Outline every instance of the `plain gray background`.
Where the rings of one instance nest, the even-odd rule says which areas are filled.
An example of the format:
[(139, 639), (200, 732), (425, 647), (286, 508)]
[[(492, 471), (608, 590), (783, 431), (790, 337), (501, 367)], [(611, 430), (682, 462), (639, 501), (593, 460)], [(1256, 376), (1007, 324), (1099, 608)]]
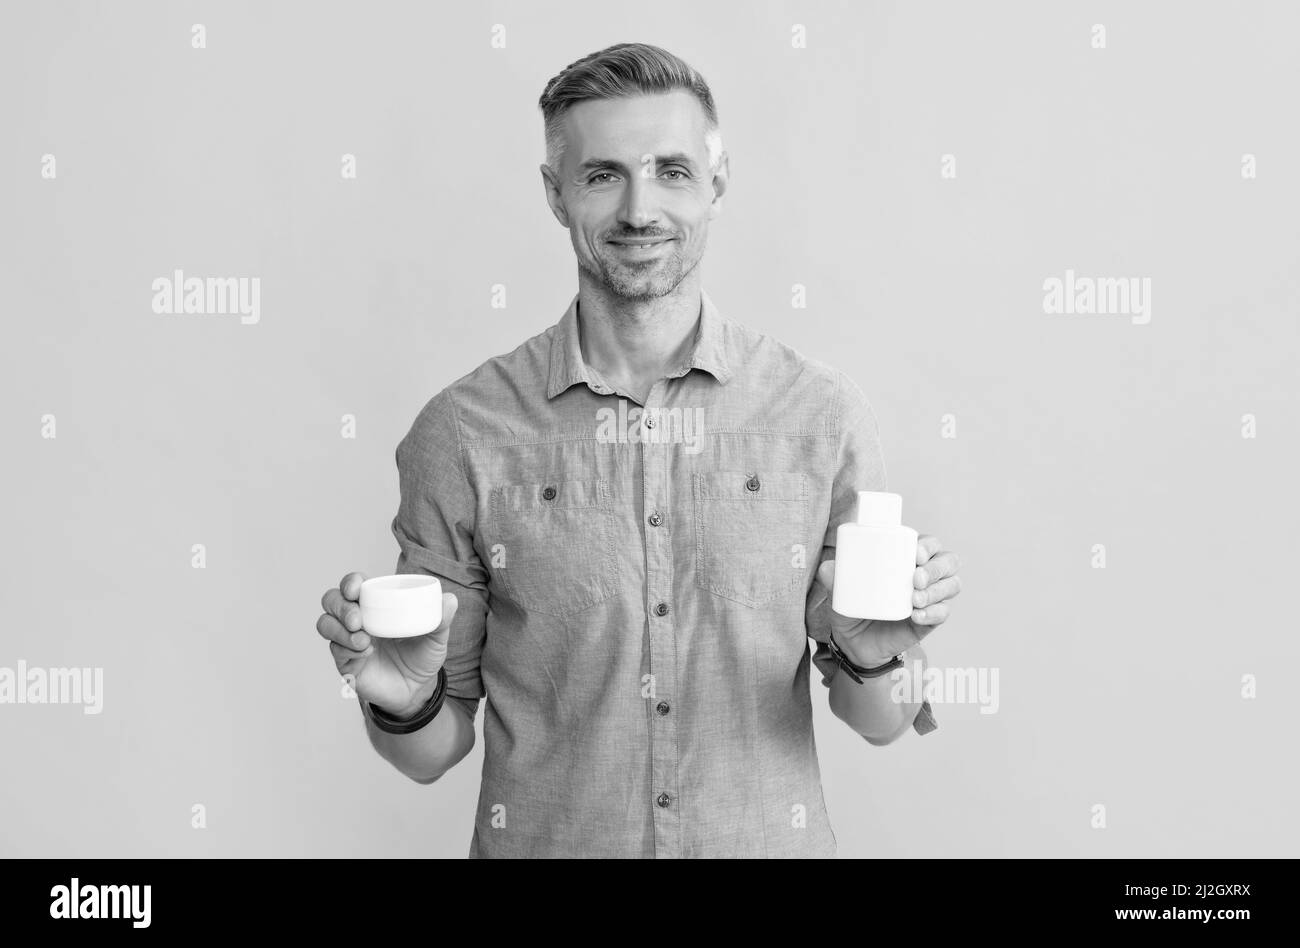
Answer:
[[(416, 786), (374, 754), (314, 625), (322, 592), (349, 570), (391, 573), (398, 549), (388, 529), (398, 501), (393, 449), (427, 399), (449, 382), (558, 320), (577, 287), (571, 246), (542, 199), (540, 90), (567, 63), (615, 41), (656, 42), (696, 65), (712, 84), (731, 161), (732, 185), (705, 258), (704, 285), (725, 313), (852, 373), (878, 412), (891, 488), (903, 494), (905, 521), (960, 554), (964, 591), (925, 647), (934, 666), (998, 668), (1000, 711), (936, 704), (939, 731), (872, 748), (831, 715), (815, 678), (818, 749), (841, 856), (1297, 856), (1294, 621), (1298, 204), (1296, 8), (1291, 4), (783, 3), (24, 3), (6, 4), (0, 26), (5, 542), (0, 666), (102, 666), (105, 709), (0, 704), (0, 854), (18, 856), (465, 856), (484, 749), (475, 752), (434, 786)], [(261, 318), (155, 315), (150, 282), (178, 267), (189, 275), (261, 277)], [(1152, 279), (1152, 318), (1044, 315), (1043, 280), (1076, 274)], [(57, 179), (41, 179), (42, 154), (56, 155)], [(340, 177), (342, 154), (356, 155), (357, 179)], [(807, 286), (807, 309), (791, 309), (792, 285)], [(492, 285), (507, 286), (507, 309), (490, 307)], [(42, 415), (57, 416), (57, 439), (40, 437)], [(207, 807), (207, 829), (190, 828), (193, 804)], [(340, 437), (342, 415), (356, 415), (357, 438)], [(1242, 415), (1256, 415), (1258, 438), (1241, 437)], [(206, 545), (207, 568), (190, 567), (194, 543)], [(1242, 698), (1242, 676), (1257, 675), (1258, 697)], [(190, 46), (193, 23), (206, 26), (206, 49)], [(955, 155), (957, 178), (940, 177), (942, 155)], [(1245, 153), (1256, 155), (1258, 178), (1241, 177)], [(791, 48), (793, 25), (806, 27), (807, 48)], [(1093, 24), (1106, 26), (1106, 49), (1092, 48)], [(1093, 805), (1106, 806), (1106, 829), (1092, 828)]]

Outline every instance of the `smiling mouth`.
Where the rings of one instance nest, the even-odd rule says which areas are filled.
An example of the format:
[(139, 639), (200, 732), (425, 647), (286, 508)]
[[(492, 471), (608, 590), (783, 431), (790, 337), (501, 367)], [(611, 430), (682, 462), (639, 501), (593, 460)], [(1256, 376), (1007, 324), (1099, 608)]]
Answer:
[(625, 248), (646, 249), (668, 242), (673, 238), (660, 238), (642, 242), (627, 240), (611, 240), (610, 243), (616, 246)]
[(614, 247), (616, 256), (629, 263), (648, 263), (660, 261), (664, 256), (660, 249), (670, 244), (671, 239), (662, 239), (646, 242), (618, 241), (610, 241), (609, 244)]

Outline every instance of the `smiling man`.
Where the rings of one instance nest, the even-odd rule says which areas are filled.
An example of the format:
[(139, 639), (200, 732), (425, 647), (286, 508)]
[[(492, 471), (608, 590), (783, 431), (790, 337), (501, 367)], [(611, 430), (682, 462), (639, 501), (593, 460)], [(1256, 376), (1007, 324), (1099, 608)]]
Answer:
[[(794, 857), (835, 855), (836, 843), (824, 805), (812, 722), (810, 662), (820, 671), (833, 713), (873, 746), (937, 727), (927, 702), (894, 702), (889, 670), (925, 660), (919, 641), (948, 617), (949, 600), (960, 591), (956, 557), (930, 535), (920, 538), (911, 618), (894, 622), (852, 620), (830, 611), (835, 530), (853, 515), (857, 491), (887, 489), (875, 414), (852, 379), (722, 315), (701, 286), (701, 266), (710, 224), (721, 212), (729, 172), (712, 95), (700, 74), (667, 51), (643, 44), (619, 44), (576, 61), (548, 83), (541, 98), (548, 158), (541, 171), (547, 201), (575, 248), (579, 289), (557, 324), (450, 385), (427, 402), (396, 451), (402, 497), (392, 527), (400, 548), (396, 573), (434, 573), (445, 585), (444, 623), (430, 635), (398, 640), (373, 638), (360, 627), (358, 572), (325, 593), (318, 629), (356, 690), (374, 749), (411, 779), (430, 784), (470, 753), (479, 701), (486, 696), (484, 764), (470, 857)], [(698, 419), (691, 439), (673, 419)]]

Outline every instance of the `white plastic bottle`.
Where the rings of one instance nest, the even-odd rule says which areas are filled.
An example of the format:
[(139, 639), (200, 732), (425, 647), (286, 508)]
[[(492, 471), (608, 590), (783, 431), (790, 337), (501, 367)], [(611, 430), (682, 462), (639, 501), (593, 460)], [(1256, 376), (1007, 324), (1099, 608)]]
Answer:
[(903, 620), (911, 615), (918, 540), (917, 530), (901, 525), (902, 498), (897, 493), (859, 491), (856, 522), (842, 524), (837, 528), (835, 566), (831, 609), (846, 617), (880, 620)]

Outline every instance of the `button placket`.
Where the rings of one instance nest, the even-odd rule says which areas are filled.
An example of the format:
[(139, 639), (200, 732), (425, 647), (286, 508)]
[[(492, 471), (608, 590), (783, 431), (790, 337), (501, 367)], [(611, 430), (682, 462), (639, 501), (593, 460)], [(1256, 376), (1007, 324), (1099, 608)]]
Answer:
[[(662, 528), (669, 502), (668, 481), (671, 445), (652, 438), (641, 438), (637, 447), (642, 459), (642, 510), (649, 511), (643, 531), (645, 552), (650, 664), (654, 685), (655, 714), (650, 717), (651, 786), (656, 794), (653, 818), (656, 858), (678, 858), (682, 855), (680, 807), (671, 805), (678, 792), (679, 766), (677, 755), (676, 715), (668, 714), (669, 701), (676, 692), (676, 664), (675, 613), (672, 608), (672, 530)], [(656, 417), (670, 383), (662, 378), (653, 385), (643, 408), (643, 424), (646, 429), (655, 429)]]

